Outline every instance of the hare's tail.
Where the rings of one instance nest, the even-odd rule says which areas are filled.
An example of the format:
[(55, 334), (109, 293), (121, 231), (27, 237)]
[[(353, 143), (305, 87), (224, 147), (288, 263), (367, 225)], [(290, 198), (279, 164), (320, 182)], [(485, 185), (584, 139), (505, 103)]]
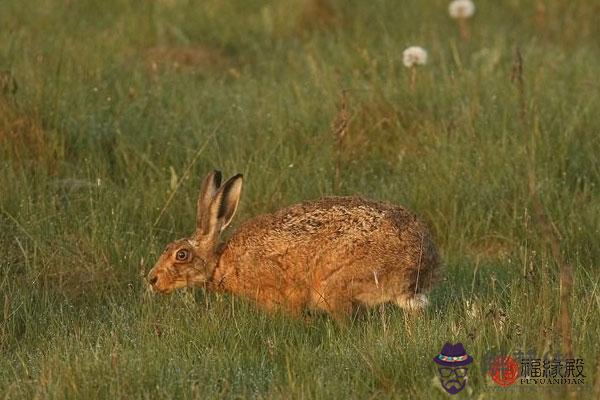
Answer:
[(423, 294), (414, 294), (410, 295), (406, 295), (400, 296), (396, 299), (396, 304), (400, 307), (406, 310), (412, 311), (416, 311), (424, 309), (429, 305), (429, 301), (427, 296)]

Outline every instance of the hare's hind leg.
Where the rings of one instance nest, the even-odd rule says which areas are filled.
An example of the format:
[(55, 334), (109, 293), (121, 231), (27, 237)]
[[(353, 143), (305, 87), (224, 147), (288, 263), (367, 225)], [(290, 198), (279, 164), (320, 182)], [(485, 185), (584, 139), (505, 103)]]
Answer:
[(426, 295), (422, 294), (411, 294), (407, 295), (401, 295), (396, 298), (396, 304), (402, 308), (408, 311), (420, 311), (425, 309), (428, 305), (429, 301)]
[(343, 297), (338, 298), (334, 297), (325, 299), (325, 298), (320, 299), (317, 304), (312, 304), (310, 308), (315, 311), (324, 313), (329, 315), (335, 320), (340, 323), (345, 323), (352, 314), (354, 308), (354, 304), (350, 299)]

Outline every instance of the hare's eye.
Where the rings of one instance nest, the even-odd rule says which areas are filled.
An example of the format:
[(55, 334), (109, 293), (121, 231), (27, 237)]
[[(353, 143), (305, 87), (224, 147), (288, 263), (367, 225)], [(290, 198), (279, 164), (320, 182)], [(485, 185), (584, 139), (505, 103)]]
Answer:
[(176, 254), (176, 260), (181, 261), (186, 261), (188, 258), (189, 253), (188, 250), (182, 249), (180, 250), (178, 250)]

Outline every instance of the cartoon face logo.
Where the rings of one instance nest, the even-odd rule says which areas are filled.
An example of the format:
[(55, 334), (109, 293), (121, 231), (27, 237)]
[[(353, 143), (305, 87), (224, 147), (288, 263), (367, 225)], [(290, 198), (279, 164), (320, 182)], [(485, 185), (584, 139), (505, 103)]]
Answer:
[(453, 345), (449, 343), (445, 343), (439, 355), (432, 359), (438, 364), (438, 371), (442, 387), (450, 394), (456, 394), (463, 390), (467, 382), (467, 376), (468, 370), (467, 366), (473, 362), (473, 358), (467, 354), (465, 349), (462, 343), (457, 343)]

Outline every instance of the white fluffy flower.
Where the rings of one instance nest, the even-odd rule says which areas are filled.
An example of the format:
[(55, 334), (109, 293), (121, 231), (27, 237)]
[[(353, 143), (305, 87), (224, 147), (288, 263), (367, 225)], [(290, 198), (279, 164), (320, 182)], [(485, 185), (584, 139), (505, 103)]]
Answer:
[(463, 19), (472, 17), (475, 12), (475, 6), (472, 0), (453, 0), (449, 5), (449, 13), (452, 18)]
[(417, 46), (412, 46), (405, 49), (403, 53), (403, 64), (407, 67), (412, 67), (415, 65), (422, 65), (426, 64), (427, 60), (427, 54), (426, 50), (421, 47)]

